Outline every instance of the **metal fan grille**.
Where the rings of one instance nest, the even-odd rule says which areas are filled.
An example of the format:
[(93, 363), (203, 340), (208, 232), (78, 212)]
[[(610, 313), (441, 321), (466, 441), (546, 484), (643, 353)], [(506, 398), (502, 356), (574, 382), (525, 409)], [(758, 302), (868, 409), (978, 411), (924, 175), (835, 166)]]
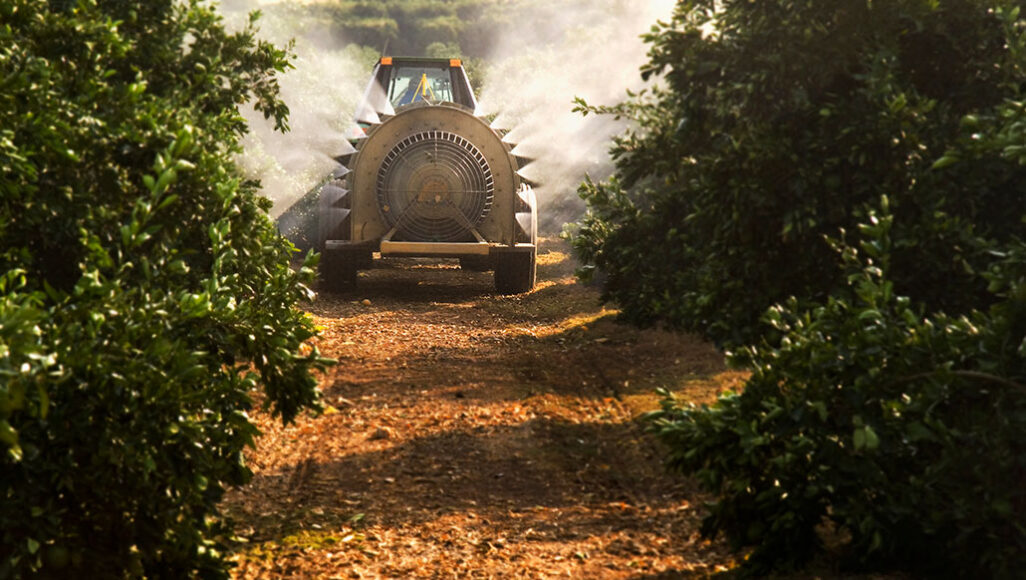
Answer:
[(471, 231), (490, 211), (494, 194), (494, 181), (488, 162), (480, 151), (467, 139), (445, 131), (427, 131), (410, 136), (396, 144), (383, 160), (378, 173), (377, 192), (380, 212), (385, 221), (404, 239), (411, 241), (460, 241), (472, 236)]

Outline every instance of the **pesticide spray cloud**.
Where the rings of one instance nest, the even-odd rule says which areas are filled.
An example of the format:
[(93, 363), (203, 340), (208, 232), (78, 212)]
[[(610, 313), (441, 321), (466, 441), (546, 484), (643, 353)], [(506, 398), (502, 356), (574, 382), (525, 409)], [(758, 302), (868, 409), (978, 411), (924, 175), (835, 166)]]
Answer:
[(294, 68), (279, 77), (281, 97), (290, 109), (288, 134), (275, 131), (273, 122), (248, 106), (241, 109), (251, 130), (243, 140), (244, 153), (239, 160), (240, 167), (248, 177), (261, 180), (261, 194), (275, 202), (270, 215), (275, 218), (340, 166), (333, 158), (353, 151), (346, 137), (353, 128), (352, 114), (361, 95), (368, 65), (360, 60), (356, 51), (344, 49), (342, 43), (327, 31), (304, 19), (302, 11), (268, 11), (274, 4), (265, 0), (235, 0), (226, 2), (221, 7), (229, 26), (242, 28), (252, 10), (263, 9), (265, 14), (258, 22), (260, 37), (282, 48), (294, 39)]
[[(496, 115), (493, 127), (511, 130), (505, 141), (516, 144), (515, 155), (536, 160), (521, 171), (525, 177), (538, 183), (542, 225), (552, 230), (579, 216), (584, 208), (575, 191), (585, 176), (603, 180), (611, 174), (613, 166), (608, 153), (612, 137), (626, 129), (627, 121), (592, 115), (585, 117), (572, 111), (575, 96), (595, 105), (613, 104), (626, 99), (626, 91), (644, 87), (638, 70), (646, 61), (647, 47), (640, 37), (659, 19), (669, 19), (676, 0), (562, 0), (518, 0), (493, 4), (491, 9), (507, 12), (509, 25), (485, 57), (488, 64), (484, 83), (478, 83), (479, 115)], [(247, 176), (261, 180), (263, 194), (275, 203), (271, 214), (275, 218), (340, 166), (332, 158), (352, 151), (347, 138), (353, 129), (353, 121), (373, 60), (353, 45), (347, 48), (327, 24), (318, 25), (302, 2), (279, 3), (274, 0), (223, 0), (222, 9), (229, 23), (242, 27), (251, 10), (262, 9), (265, 15), (259, 22), (261, 37), (282, 47), (295, 38), (295, 68), (280, 77), (281, 96), (290, 108), (290, 133), (275, 133), (273, 125), (251, 109), (243, 110), (252, 131), (243, 142), (245, 153), (239, 161)]]
[(645, 87), (638, 70), (647, 60), (647, 46), (640, 37), (659, 20), (669, 20), (675, 0), (630, 1), (620, 0), (568, 0), (556, 3), (528, 2), (527, 21), (520, 21), (497, 44), (491, 58), (495, 64), (489, 69), (486, 86), (480, 100), (479, 113), (497, 115), (493, 127), (511, 130), (505, 140), (516, 145), (514, 154), (536, 160), (521, 171), (524, 176), (541, 184), (537, 187), (542, 225), (551, 230), (580, 216), (584, 205), (576, 196), (577, 187), (586, 176), (599, 180), (609, 177), (614, 169), (608, 152), (612, 137), (625, 131), (628, 122), (605, 116), (583, 116), (572, 111), (575, 96), (584, 98), (590, 105), (610, 105), (625, 100), (627, 90), (637, 91)]

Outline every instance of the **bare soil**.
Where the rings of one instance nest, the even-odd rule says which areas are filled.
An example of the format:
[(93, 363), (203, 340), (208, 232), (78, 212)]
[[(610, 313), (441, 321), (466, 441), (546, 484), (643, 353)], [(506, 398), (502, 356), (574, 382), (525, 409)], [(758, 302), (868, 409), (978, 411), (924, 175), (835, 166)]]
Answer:
[(735, 557), (722, 544), (703, 541), (697, 533), (706, 500), (690, 481), (665, 474), (661, 451), (637, 417), (657, 407), (656, 387), (667, 387), (696, 402), (710, 401), (718, 392), (739, 387), (744, 375), (724, 369), (721, 353), (694, 337), (655, 330), (639, 330), (615, 322), (616, 312), (600, 304), (598, 290), (576, 282), (566, 246), (555, 238), (544, 240), (539, 257), (539, 284), (533, 292), (517, 296), (495, 296), (490, 273), (461, 271), (455, 261), (400, 260), (386, 262), (360, 275), (358, 290), (347, 294), (323, 294), (307, 309), (323, 329), (318, 347), (340, 362), (321, 382), (327, 411), (284, 427), (261, 414), (253, 417), (265, 433), (247, 459), (256, 476), (250, 485), (230, 493), (224, 505), (243, 539), (234, 555), (238, 578), (574, 577), (579, 578), (672, 578), (710, 575), (736, 567)]

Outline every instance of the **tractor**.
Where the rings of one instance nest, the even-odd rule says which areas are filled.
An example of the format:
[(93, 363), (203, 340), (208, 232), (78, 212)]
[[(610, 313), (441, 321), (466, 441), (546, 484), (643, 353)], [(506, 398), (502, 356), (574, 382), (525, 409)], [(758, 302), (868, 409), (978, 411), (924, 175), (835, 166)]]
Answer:
[[(526, 161), (512, 154), (513, 147), (504, 141), (505, 131), (493, 129), (488, 120), (474, 115), (478, 104), (460, 59), (382, 57), (378, 62), (354, 119), (353, 150), (337, 158), (341, 167), (326, 181), (279, 218), (279, 228), (300, 247), (305, 243), (321, 252), (320, 273), (323, 285), (332, 292), (354, 288), (361, 270), (373, 267), (374, 260), (405, 257), (457, 258), (465, 270), (493, 270), (496, 291), (504, 295), (531, 291), (536, 281), (537, 230), (537, 205), (532, 185), (518, 173)], [(296, 225), (304, 222), (296, 214), (304, 207), (316, 216), (316, 235), (303, 234)]]

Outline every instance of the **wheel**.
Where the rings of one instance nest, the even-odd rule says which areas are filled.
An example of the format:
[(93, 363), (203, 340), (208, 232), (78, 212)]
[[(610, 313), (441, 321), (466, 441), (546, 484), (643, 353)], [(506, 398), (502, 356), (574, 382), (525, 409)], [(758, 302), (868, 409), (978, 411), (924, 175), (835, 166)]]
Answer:
[(460, 267), (462, 270), (478, 272), (485, 272), (491, 270), (492, 266), (490, 258), (487, 256), (464, 256), (459, 258)]
[(374, 259), (372, 251), (361, 251), (358, 254), (357, 268), (361, 270), (366, 270), (374, 268)]
[(358, 270), (354, 255), (348, 252), (340, 251), (331, 251), (326, 248), (321, 258), (319, 272), (325, 289), (331, 292), (341, 292), (354, 289), (356, 285)]
[(536, 280), (536, 247), (528, 249), (511, 248), (506, 251), (496, 251), (494, 263), (495, 267), (494, 279), (497, 292), (501, 294), (516, 294), (530, 291), (534, 287)]
[(366, 260), (370, 258), (370, 252), (362, 248), (350, 246), (340, 242), (328, 240), (322, 255), (319, 269), (321, 279), (326, 290), (333, 292), (340, 292), (355, 289), (357, 281), (357, 275), (361, 265)]

